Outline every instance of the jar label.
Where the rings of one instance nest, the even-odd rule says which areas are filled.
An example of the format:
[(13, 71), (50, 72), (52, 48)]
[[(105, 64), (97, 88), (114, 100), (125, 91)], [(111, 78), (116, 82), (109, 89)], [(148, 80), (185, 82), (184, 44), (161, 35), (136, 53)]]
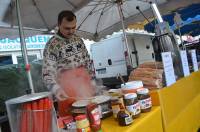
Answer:
[(101, 122), (100, 117), (100, 113), (98, 108), (95, 108), (92, 112), (91, 110), (92, 117), (93, 115), (93, 120), (94, 124), (100, 124), (100, 120)]
[(85, 128), (89, 126), (89, 122), (88, 119), (82, 119), (84, 120), (76, 121), (76, 124), (77, 128)]
[(149, 98), (141, 100), (139, 100), (140, 105), (141, 109), (146, 109), (152, 107), (152, 103), (151, 98), (150, 96)]
[(126, 107), (126, 108), (128, 111), (129, 112), (133, 115), (136, 115), (140, 113), (141, 112), (139, 103), (135, 103), (135, 104), (127, 106)]
[(102, 118), (102, 115), (103, 109), (101, 105), (98, 105), (98, 107), (100, 114), (100, 118)]
[(126, 125), (128, 125), (132, 123), (132, 118), (130, 117), (126, 117), (125, 120)]
[(91, 132), (91, 131), (90, 127), (85, 127), (87, 128), (77, 129), (77, 132)]

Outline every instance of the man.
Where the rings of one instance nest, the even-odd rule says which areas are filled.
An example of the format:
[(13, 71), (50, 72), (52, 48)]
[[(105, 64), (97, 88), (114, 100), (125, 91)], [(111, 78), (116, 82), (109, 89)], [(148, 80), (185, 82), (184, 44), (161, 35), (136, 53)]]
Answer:
[[(44, 82), (49, 90), (51, 90), (57, 99), (61, 101), (66, 99), (70, 95), (67, 95), (65, 91), (61, 88), (61, 86), (59, 82), (59, 77), (68, 70), (71, 69), (83, 67), (86, 68), (91, 74), (90, 67), (90, 61), (88, 53), (86, 48), (81, 38), (79, 38), (76, 34), (75, 36), (76, 26), (76, 21), (77, 23), (76, 17), (73, 12), (65, 10), (65, 11), (60, 12), (58, 16), (58, 26), (59, 30), (58, 31), (47, 43), (44, 50), (43, 61), (43, 65), (42, 72)], [(67, 74), (66, 79), (66, 80), (70, 80), (69, 74), (68, 76)], [(74, 72), (68, 73), (71, 74), (77, 74)]]

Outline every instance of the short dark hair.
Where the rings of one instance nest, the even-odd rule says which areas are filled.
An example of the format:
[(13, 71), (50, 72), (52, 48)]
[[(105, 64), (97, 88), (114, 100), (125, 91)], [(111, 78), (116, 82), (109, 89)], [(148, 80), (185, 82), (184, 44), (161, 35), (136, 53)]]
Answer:
[(76, 17), (74, 13), (72, 11), (68, 10), (63, 10), (65, 11), (61, 11), (58, 16), (58, 24), (62, 24), (61, 23), (64, 17), (67, 21), (71, 21), (70, 22), (74, 20), (75, 18), (76, 20)]

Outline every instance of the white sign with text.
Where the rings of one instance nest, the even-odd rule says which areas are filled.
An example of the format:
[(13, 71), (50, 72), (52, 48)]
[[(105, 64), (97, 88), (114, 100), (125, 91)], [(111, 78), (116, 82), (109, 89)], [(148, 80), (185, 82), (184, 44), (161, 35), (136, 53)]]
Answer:
[(169, 86), (176, 82), (175, 74), (174, 70), (173, 63), (171, 55), (171, 52), (163, 52), (162, 55), (162, 59), (164, 68), (166, 83), (166, 85)]
[(180, 53), (182, 65), (184, 76), (186, 76), (190, 75), (190, 73), (188, 61), (187, 54), (185, 50), (181, 50)]
[[(46, 44), (52, 36), (53, 35), (36, 35), (38, 36), (33, 36), (25, 38), (26, 46), (26, 47), (28, 50), (31, 49), (29, 50), (34, 49), (44, 49), (44, 48)], [(3, 38), (5, 39), (0, 39), (0, 52), (3, 51), (14, 51), (21, 50), (21, 47), (20, 38), (13, 39)]]
[(198, 66), (196, 54), (196, 50), (190, 50), (192, 60), (193, 66), (194, 71), (198, 71)]

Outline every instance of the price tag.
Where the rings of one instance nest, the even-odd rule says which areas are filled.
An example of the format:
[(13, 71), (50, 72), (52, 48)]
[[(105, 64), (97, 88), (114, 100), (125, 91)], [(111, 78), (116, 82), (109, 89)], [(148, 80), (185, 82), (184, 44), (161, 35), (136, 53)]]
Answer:
[(176, 82), (175, 74), (174, 70), (173, 63), (171, 55), (171, 52), (163, 52), (162, 55), (162, 59), (164, 68), (166, 83), (166, 85), (169, 86)]
[(183, 51), (180, 51), (180, 53), (182, 65), (184, 76), (186, 76), (190, 75), (189, 66), (188, 61), (187, 54), (185, 50), (181, 50)]
[(194, 71), (198, 71), (198, 65), (196, 55), (196, 50), (190, 50), (192, 60), (193, 66)]

